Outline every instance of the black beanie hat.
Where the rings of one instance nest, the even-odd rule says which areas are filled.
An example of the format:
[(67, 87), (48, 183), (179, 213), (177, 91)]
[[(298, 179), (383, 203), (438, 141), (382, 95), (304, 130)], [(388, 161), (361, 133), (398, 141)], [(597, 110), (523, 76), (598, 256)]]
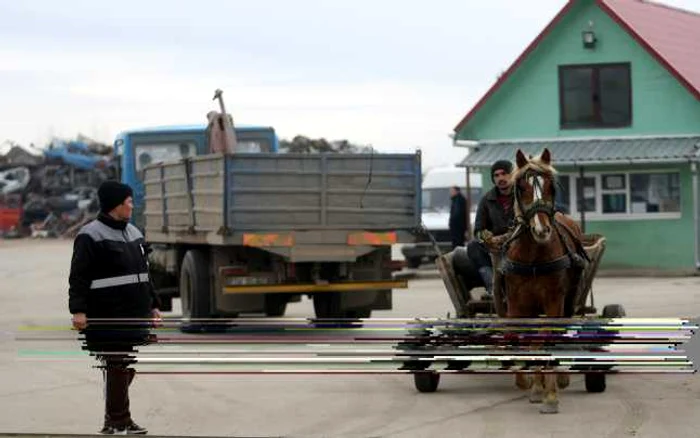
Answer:
[(491, 178), (492, 182), (495, 182), (494, 175), (494, 173), (498, 170), (502, 170), (509, 174), (512, 172), (513, 166), (511, 162), (507, 160), (499, 160), (494, 163), (491, 167)]
[(127, 185), (114, 181), (106, 181), (98, 188), (98, 195), (101, 212), (108, 213), (121, 204), (129, 197), (133, 196), (132, 189)]

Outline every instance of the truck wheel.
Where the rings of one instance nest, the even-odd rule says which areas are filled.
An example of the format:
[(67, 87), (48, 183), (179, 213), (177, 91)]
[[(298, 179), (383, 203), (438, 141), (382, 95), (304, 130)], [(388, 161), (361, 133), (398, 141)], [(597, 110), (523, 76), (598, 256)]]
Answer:
[(341, 298), (339, 294), (335, 292), (331, 292), (329, 293), (319, 293), (313, 296), (313, 301), (314, 309), (316, 317), (320, 319), (329, 319), (344, 318), (340, 309)]
[[(180, 294), (182, 305), (182, 310), (183, 318), (188, 319), (201, 319), (210, 317), (210, 281), (208, 257), (205, 252), (198, 250), (189, 250), (186, 254), (181, 265), (180, 280)], [(181, 331), (186, 332), (198, 332), (203, 330), (207, 325), (200, 322), (182, 322)]]
[[(341, 310), (341, 295), (337, 292), (323, 293), (316, 294), (313, 298), (315, 314), (317, 319), (350, 319), (369, 318), (371, 314), (371, 309), (366, 308), (347, 310)], [(335, 328), (357, 328), (362, 327), (362, 322), (346, 321), (340, 322), (324, 322), (316, 323), (316, 327)]]
[(370, 308), (358, 308), (360, 309), (355, 309), (347, 311), (346, 314), (346, 318), (353, 318), (364, 319), (369, 318), (371, 317), (372, 309)]
[(173, 311), (172, 310), (172, 296), (161, 296), (160, 298), (161, 302), (161, 306), (160, 311), (167, 312)]
[(280, 317), (284, 316), (288, 302), (288, 297), (284, 295), (272, 294), (267, 294), (265, 297), (265, 302), (264, 309), (266, 316), (271, 317)]

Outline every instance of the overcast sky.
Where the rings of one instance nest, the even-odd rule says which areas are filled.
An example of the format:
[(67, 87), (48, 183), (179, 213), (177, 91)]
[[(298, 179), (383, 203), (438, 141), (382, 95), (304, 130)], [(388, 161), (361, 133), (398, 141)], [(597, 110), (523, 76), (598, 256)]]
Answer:
[[(73, 137), (79, 132), (110, 144), (120, 130), (152, 125), (205, 122), (205, 113), (217, 107), (211, 99), (216, 88), (224, 89), (225, 103), (237, 123), (273, 125), (284, 139), (297, 134), (371, 144), (379, 151), (410, 151), (423, 148), (425, 166), (457, 162), (464, 153), (451, 147), (448, 135), (460, 119), (567, 1), (563, 0), (304, 0), (138, 1), (0, 0), (0, 142), (6, 139), (43, 146), (53, 136)], [(663, 0), (670, 4), (700, 11), (700, 0)]]

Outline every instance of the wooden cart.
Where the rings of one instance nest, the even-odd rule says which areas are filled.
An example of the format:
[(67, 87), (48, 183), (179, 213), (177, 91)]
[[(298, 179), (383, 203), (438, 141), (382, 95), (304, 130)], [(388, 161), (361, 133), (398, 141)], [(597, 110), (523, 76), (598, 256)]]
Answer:
[[(498, 269), (494, 269), (494, 299), (483, 300), (478, 294), (478, 288), (468, 286), (455, 269), (454, 260), (455, 251), (439, 256), (436, 262), (447, 292), (452, 302), (457, 318), (484, 318), (485, 324), (490, 319), (506, 316), (505, 302), (501, 279)], [(590, 260), (585, 267), (575, 294), (574, 303), (574, 317), (598, 316), (594, 303), (592, 291), (592, 284), (606, 248), (606, 240), (604, 236), (596, 234), (584, 235), (583, 243)], [(423, 369), (414, 372), (414, 380), (416, 389), (421, 392), (433, 392), (437, 390), (441, 374)], [(599, 371), (610, 367), (601, 366), (596, 368), (590, 367), (593, 372), (585, 374), (585, 384), (588, 392), (604, 392), (606, 385), (606, 374)], [(625, 316), (625, 310), (621, 304), (611, 304), (605, 306), (599, 316), (603, 318), (619, 318)], [(498, 256), (492, 254), (493, 266), (498, 266)], [(430, 347), (423, 346), (429, 354)], [(590, 304), (585, 303), (590, 297)]]

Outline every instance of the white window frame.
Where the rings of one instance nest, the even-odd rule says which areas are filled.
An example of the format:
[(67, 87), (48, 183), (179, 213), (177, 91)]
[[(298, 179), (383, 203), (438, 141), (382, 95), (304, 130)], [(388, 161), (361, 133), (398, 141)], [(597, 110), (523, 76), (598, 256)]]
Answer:
[[(595, 178), (596, 196), (596, 212), (585, 212), (586, 221), (646, 220), (662, 220), (681, 219), (683, 214), (682, 196), (683, 189), (681, 180), (681, 203), (679, 212), (659, 212), (631, 213), (631, 180), (630, 175), (635, 174), (671, 174), (675, 173), (682, 175), (681, 169), (649, 169), (629, 171), (606, 171), (584, 172), (584, 178)], [(603, 191), (607, 194), (624, 192), (622, 190), (616, 189), (603, 190), (602, 183), (602, 175), (621, 175), (625, 174), (626, 213), (602, 213), (603, 204), (602, 201)], [(569, 177), (569, 191), (570, 205), (568, 206), (571, 216), (580, 217), (580, 213), (578, 210), (578, 194), (576, 188), (576, 182), (580, 177), (580, 173), (568, 172), (562, 172), (560, 176), (565, 176)]]

